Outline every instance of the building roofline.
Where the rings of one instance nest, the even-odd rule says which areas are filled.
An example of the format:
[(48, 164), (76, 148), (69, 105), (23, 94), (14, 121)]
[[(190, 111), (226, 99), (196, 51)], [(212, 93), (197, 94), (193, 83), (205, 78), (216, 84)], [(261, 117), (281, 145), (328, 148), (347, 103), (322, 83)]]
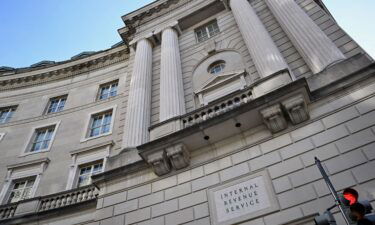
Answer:
[(2, 66), (0, 68), (0, 81), (3, 76), (28, 74), (29, 73), (43, 73), (47, 70), (55, 70), (60, 69), (65, 66), (67, 67), (78, 64), (85, 63), (92, 60), (96, 60), (119, 51), (126, 51), (128, 54), (128, 48), (123, 42), (119, 42), (110, 48), (96, 52), (92, 51), (83, 52), (76, 55), (67, 60), (57, 62), (53, 61), (45, 60), (39, 62), (31, 65), (28, 67), (12, 68), (14, 67)]

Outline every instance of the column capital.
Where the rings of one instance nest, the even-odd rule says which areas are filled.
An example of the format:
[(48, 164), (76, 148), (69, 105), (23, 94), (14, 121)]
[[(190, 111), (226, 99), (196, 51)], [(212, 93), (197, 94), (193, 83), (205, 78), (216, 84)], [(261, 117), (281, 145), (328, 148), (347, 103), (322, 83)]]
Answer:
[(167, 24), (163, 26), (159, 27), (153, 32), (155, 36), (156, 35), (162, 35), (163, 32), (168, 29), (172, 29), (177, 32), (178, 35), (181, 35), (182, 32), (180, 26), (179, 28), (179, 24), (178, 21), (174, 21), (172, 22)]
[(151, 32), (145, 33), (140, 34), (133, 38), (133, 40), (129, 42), (129, 44), (133, 49), (137, 49), (136, 48), (137, 43), (143, 39), (149, 40), (151, 44), (152, 43), (153, 46), (155, 46), (161, 43), (161, 37), (164, 30), (170, 29), (174, 29), (177, 33), (179, 35), (183, 34), (182, 33), (181, 29), (180, 29), (178, 21), (174, 21), (169, 23), (161, 25)]
[(147, 35), (139, 36), (140, 37), (135, 37), (129, 44), (135, 51), (137, 46), (137, 45), (140, 41), (145, 40), (149, 42), (152, 46), (153, 48), (156, 44), (156, 43), (153, 33), (148, 33)]

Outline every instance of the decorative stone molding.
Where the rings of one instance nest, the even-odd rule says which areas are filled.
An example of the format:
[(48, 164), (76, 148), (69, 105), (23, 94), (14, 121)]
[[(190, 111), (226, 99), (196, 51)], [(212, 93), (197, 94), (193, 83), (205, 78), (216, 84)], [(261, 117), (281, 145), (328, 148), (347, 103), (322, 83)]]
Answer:
[(303, 96), (302, 94), (297, 96), (296, 96), (286, 100), (281, 103), (288, 115), (292, 123), (295, 125), (305, 121), (309, 119), (309, 113), (306, 101)]
[(166, 14), (169, 12), (181, 7), (195, 0), (167, 0), (161, 3), (155, 2), (155, 4), (151, 4), (150, 7), (145, 7), (145, 10), (141, 11), (136, 11), (133, 13), (128, 14), (122, 17), (123, 20), (126, 26), (120, 29), (119, 32), (121, 36), (125, 43), (130, 43), (133, 39), (137, 31), (136, 27), (149, 22)]
[(141, 157), (150, 165), (151, 165), (156, 175), (161, 176), (169, 173), (173, 169), (177, 170), (185, 168), (190, 165), (190, 155), (185, 145), (181, 144), (174, 144), (176, 145), (171, 145), (167, 147), (162, 147), (159, 149), (150, 149), (150, 151), (140, 151)]
[(287, 128), (287, 123), (282, 111), (280, 104), (277, 104), (270, 107), (264, 109), (260, 111), (261, 114), (265, 123), (272, 133), (276, 133)]
[(165, 175), (171, 171), (171, 166), (169, 161), (168, 160), (166, 152), (163, 150), (156, 152), (149, 155), (148, 154), (147, 162), (153, 167), (155, 174), (157, 174), (159, 176)]
[(183, 144), (179, 144), (172, 147), (170, 147), (166, 149), (167, 155), (173, 167), (177, 170), (182, 169), (190, 165), (190, 155), (186, 148)]
[(19, 69), (16, 70), (16, 73), (8, 76), (0, 77), (0, 91), (4, 91), (8, 90), (13, 89), (23, 88), (31, 86), (40, 85), (47, 83), (69, 78), (85, 73), (103, 68), (118, 63), (123, 62), (129, 58), (129, 50), (125, 45), (116, 50), (112, 49), (108, 50), (108, 53), (104, 52), (99, 53), (85, 58), (58, 63), (54, 66), (38, 69), (29, 68)]

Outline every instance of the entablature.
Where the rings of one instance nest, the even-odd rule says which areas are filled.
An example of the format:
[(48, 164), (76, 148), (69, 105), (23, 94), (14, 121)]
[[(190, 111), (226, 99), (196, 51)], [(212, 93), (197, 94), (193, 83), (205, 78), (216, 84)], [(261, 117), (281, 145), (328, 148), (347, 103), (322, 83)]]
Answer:
[(160, 1), (150, 4), (140, 11), (136, 11), (127, 15), (123, 16), (123, 20), (126, 26), (118, 30), (119, 33), (125, 43), (131, 45), (138, 40), (144, 38), (148, 38), (154, 35), (159, 35), (163, 28), (167, 27), (172, 23), (178, 22), (177, 30), (179, 31), (187, 28), (201, 21), (208, 16), (213, 15), (221, 11), (225, 10), (224, 4), (218, 0), (176, 0), (170, 0), (168, 1)]
[(42, 84), (72, 77), (95, 70), (109, 66), (127, 60), (129, 57), (129, 50), (126, 44), (84, 57), (79, 57), (68, 61), (57, 63), (47, 67), (26, 68), (20, 69), (14, 69), (12, 73), (7, 72), (8, 75), (0, 76), (0, 91), (4, 91), (13, 89), (22, 88), (35, 85)]

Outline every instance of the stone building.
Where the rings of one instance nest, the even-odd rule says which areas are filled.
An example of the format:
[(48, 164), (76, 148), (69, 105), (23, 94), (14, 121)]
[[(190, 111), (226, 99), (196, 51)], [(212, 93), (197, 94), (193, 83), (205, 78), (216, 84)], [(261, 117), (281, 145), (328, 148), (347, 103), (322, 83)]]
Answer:
[[(125, 26), (118, 31), (124, 41), (102, 52), (84, 52), (64, 62), (43, 61), (26, 68), (0, 67), (0, 224), (57, 225), (85, 224), (90, 225), (162, 225), (186, 224), (191, 225), (241, 224), (245, 225), (312, 224), (314, 216), (335, 204), (314, 162), (314, 156), (320, 157), (337, 191), (351, 186), (360, 191), (360, 198), (373, 200), (375, 196), (375, 70), (373, 59), (349, 36), (338, 25), (320, 0), (159, 0), (122, 17)], [(345, 224), (336, 209), (337, 224)]]

